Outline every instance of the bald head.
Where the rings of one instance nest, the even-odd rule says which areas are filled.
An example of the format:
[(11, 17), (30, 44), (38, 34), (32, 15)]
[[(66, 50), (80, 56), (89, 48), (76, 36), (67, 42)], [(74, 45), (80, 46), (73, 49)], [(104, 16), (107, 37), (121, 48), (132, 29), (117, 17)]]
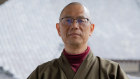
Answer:
[(65, 6), (61, 12), (59, 19), (69, 16), (72, 16), (68, 14), (70, 13), (74, 14), (75, 13), (76, 14), (80, 12), (81, 14), (83, 12), (85, 17), (90, 19), (90, 15), (89, 11), (85, 6), (78, 2), (73, 2)]

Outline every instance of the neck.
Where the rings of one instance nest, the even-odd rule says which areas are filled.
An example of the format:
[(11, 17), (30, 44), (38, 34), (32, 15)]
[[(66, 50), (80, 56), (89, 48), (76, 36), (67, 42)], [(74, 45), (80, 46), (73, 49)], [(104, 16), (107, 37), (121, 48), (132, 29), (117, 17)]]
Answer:
[(70, 54), (79, 54), (84, 52), (87, 48), (87, 44), (79, 46), (71, 46), (65, 45), (65, 51)]

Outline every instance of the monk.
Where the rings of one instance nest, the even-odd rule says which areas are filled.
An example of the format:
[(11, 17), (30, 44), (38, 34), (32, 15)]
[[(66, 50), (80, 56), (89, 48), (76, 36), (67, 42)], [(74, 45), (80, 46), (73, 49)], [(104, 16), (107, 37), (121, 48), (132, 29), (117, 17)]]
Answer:
[(85, 6), (80, 3), (76, 2), (73, 2), (65, 6), (60, 15), (59, 22), (60, 23), (56, 23), (56, 28), (58, 32), (58, 34), (62, 39), (64, 43), (64, 48), (60, 57), (51, 61), (45, 63), (38, 66), (30, 75), (27, 79), (128, 79), (128, 78), (125, 72), (121, 69), (119, 64), (115, 62), (101, 58), (97, 56), (94, 56), (90, 48), (87, 44), (87, 42), (92, 33), (94, 29), (94, 25), (91, 21), (90, 14), (88, 10)]

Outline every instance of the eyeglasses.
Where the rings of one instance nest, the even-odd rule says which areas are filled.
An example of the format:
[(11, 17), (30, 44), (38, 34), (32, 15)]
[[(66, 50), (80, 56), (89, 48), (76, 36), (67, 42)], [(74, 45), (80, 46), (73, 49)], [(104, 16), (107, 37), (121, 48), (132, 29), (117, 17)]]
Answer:
[(60, 22), (62, 22), (62, 24), (69, 26), (71, 26), (75, 19), (77, 21), (75, 22), (82, 26), (86, 26), (88, 24), (89, 20), (88, 18), (80, 18), (76, 19), (72, 18), (62, 18), (61, 17)]

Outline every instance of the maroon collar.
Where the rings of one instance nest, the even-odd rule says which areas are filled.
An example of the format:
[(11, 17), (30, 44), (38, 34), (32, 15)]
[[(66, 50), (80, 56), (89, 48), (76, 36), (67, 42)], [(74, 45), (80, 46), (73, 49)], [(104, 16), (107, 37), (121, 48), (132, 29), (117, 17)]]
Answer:
[(88, 54), (90, 49), (89, 45), (86, 50), (85, 51), (85, 52), (78, 54), (70, 54), (65, 51), (65, 50), (64, 48), (63, 52), (68, 61), (71, 65), (72, 69), (76, 72), (81, 64)]

